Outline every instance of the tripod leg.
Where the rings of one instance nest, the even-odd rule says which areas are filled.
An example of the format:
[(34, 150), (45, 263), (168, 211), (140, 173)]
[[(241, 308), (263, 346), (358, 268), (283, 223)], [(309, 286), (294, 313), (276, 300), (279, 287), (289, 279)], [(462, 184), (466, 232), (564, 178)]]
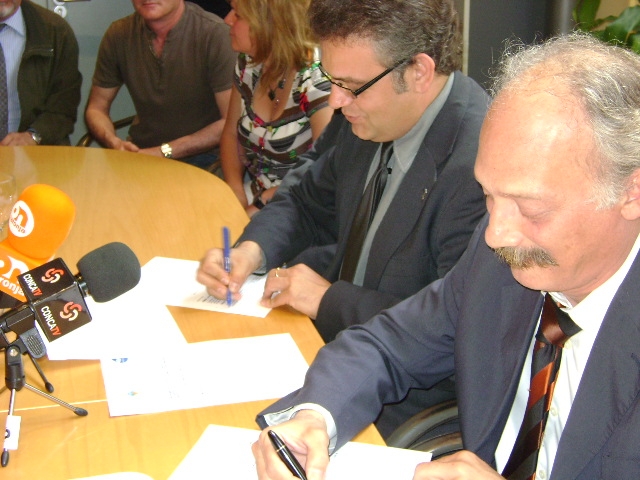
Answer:
[(46, 389), (48, 393), (53, 393), (54, 389), (53, 385), (49, 382), (43, 371), (35, 358), (28, 352), (27, 353), (28, 355), (36, 369), (43, 381)]
[(70, 410), (74, 413), (79, 416), (84, 416), (88, 415), (88, 411), (82, 408), (74, 406), (58, 398), (40, 390), (25, 382), (24, 387), (31, 391), (40, 395), (60, 405)]
[[(9, 460), (9, 450), (6, 446), (6, 441), (7, 435), (11, 435), (10, 429), (5, 429), (5, 446), (1, 455), (0, 460), (0, 465), (3, 467), (7, 467)], [(12, 417), (14, 412), (16, 389), (11, 389), (9, 406), (8, 413), (8, 419)]]

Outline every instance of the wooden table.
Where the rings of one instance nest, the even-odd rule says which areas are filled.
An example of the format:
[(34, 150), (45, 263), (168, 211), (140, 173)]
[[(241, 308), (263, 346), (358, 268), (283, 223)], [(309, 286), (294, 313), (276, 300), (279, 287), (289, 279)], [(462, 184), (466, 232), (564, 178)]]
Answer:
[[(15, 173), (19, 192), (32, 183), (50, 184), (66, 192), (74, 201), (77, 211), (72, 231), (57, 254), (75, 271), (75, 264), (84, 254), (108, 242), (120, 241), (131, 247), (143, 265), (155, 256), (199, 260), (208, 248), (222, 246), (221, 227), (229, 226), (234, 241), (249, 220), (227, 184), (213, 175), (177, 161), (96, 148), (60, 147), (0, 148), (0, 170)], [(272, 400), (145, 415), (110, 418), (99, 363), (95, 361), (48, 361), (44, 358), (41, 365), (55, 388), (54, 395), (89, 411), (88, 417), (80, 417), (24, 389), (17, 393), (15, 414), (23, 417), (19, 449), (11, 452), (9, 465), (0, 472), (0, 477), (13, 480), (68, 479), (126, 471), (146, 473), (156, 480), (167, 479), (210, 423), (256, 429), (254, 419), (257, 412), (270, 404)], [(274, 309), (263, 319), (172, 307), (171, 311), (188, 342), (282, 333), (290, 333), (307, 361), (311, 362), (323, 342), (307, 317), (285, 309)], [(356, 440), (383, 445), (382, 437), (370, 426)], [(0, 395), (0, 421), (4, 422), (10, 395), (6, 392)], [(32, 366), (26, 361), (27, 382), (41, 385)]]

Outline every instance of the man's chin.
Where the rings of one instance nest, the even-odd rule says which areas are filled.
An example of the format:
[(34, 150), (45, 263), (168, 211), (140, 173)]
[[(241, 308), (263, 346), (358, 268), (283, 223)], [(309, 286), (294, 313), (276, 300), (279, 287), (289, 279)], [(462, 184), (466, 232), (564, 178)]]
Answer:
[(549, 291), (556, 291), (554, 285), (554, 280), (555, 276), (552, 271), (554, 267), (547, 267), (534, 266), (526, 268), (511, 267), (512, 274), (515, 280), (523, 286), (532, 290)]

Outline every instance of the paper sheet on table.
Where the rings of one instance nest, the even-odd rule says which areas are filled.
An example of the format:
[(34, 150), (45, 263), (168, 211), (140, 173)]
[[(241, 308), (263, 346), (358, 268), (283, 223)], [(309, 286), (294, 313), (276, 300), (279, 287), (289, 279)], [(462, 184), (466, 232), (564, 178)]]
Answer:
[(167, 305), (244, 315), (263, 318), (269, 313), (270, 309), (262, 306), (259, 303), (263, 293), (266, 276), (251, 275), (242, 287), (240, 292), (243, 297), (228, 307), (226, 301), (217, 299), (207, 294), (206, 290), (195, 278), (199, 263), (195, 261), (177, 259), (162, 257), (154, 257), (143, 268), (149, 275), (150, 282), (147, 286), (151, 288), (160, 299)]
[(46, 345), (49, 360), (118, 358), (152, 351), (173, 349), (176, 345), (186, 345), (186, 340), (166, 306), (147, 297), (144, 285), (149, 278), (143, 267), (140, 283), (135, 288), (108, 302), (98, 304), (90, 297), (85, 298), (92, 320), (87, 324), (52, 342), (48, 342), (45, 336), (41, 335)]
[[(257, 476), (253, 456), (251, 452), (251, 445), (258, 437), (259, 431), (253, 430), (213, 425), (209, 425), (198, 441), (170, 477), (169, 480), (187, 480), (232, 478), (236, 480), (256, 480)], [(350, 442), (333, 455), (328, 468), (326, 480), (366, 479), (371, 480), (412, 480), (416, 464), (430, 461), (431, 454), (423, 452)]]
[(127, 358), (102, 360), (102, 369), (110, 415), (115, 416), (150, 413), (278, 398), (300, 387), (303, 383), (308, 366), (289, 333), (264, 336), (210, 341), (189, 344), (161, 353), (131, 356)]

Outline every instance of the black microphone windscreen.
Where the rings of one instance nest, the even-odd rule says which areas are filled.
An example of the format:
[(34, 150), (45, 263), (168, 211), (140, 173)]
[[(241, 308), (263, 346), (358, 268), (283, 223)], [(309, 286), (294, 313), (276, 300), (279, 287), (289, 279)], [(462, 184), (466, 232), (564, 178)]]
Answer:
[(140, 264), (134, 252), (125, 244), (118, 242), (112, 242), (88, 253), (78, 261), (77, 266), (90, 294), (96, 302), (107, 302), (130, 290), (138, 284), (141, 276)]

